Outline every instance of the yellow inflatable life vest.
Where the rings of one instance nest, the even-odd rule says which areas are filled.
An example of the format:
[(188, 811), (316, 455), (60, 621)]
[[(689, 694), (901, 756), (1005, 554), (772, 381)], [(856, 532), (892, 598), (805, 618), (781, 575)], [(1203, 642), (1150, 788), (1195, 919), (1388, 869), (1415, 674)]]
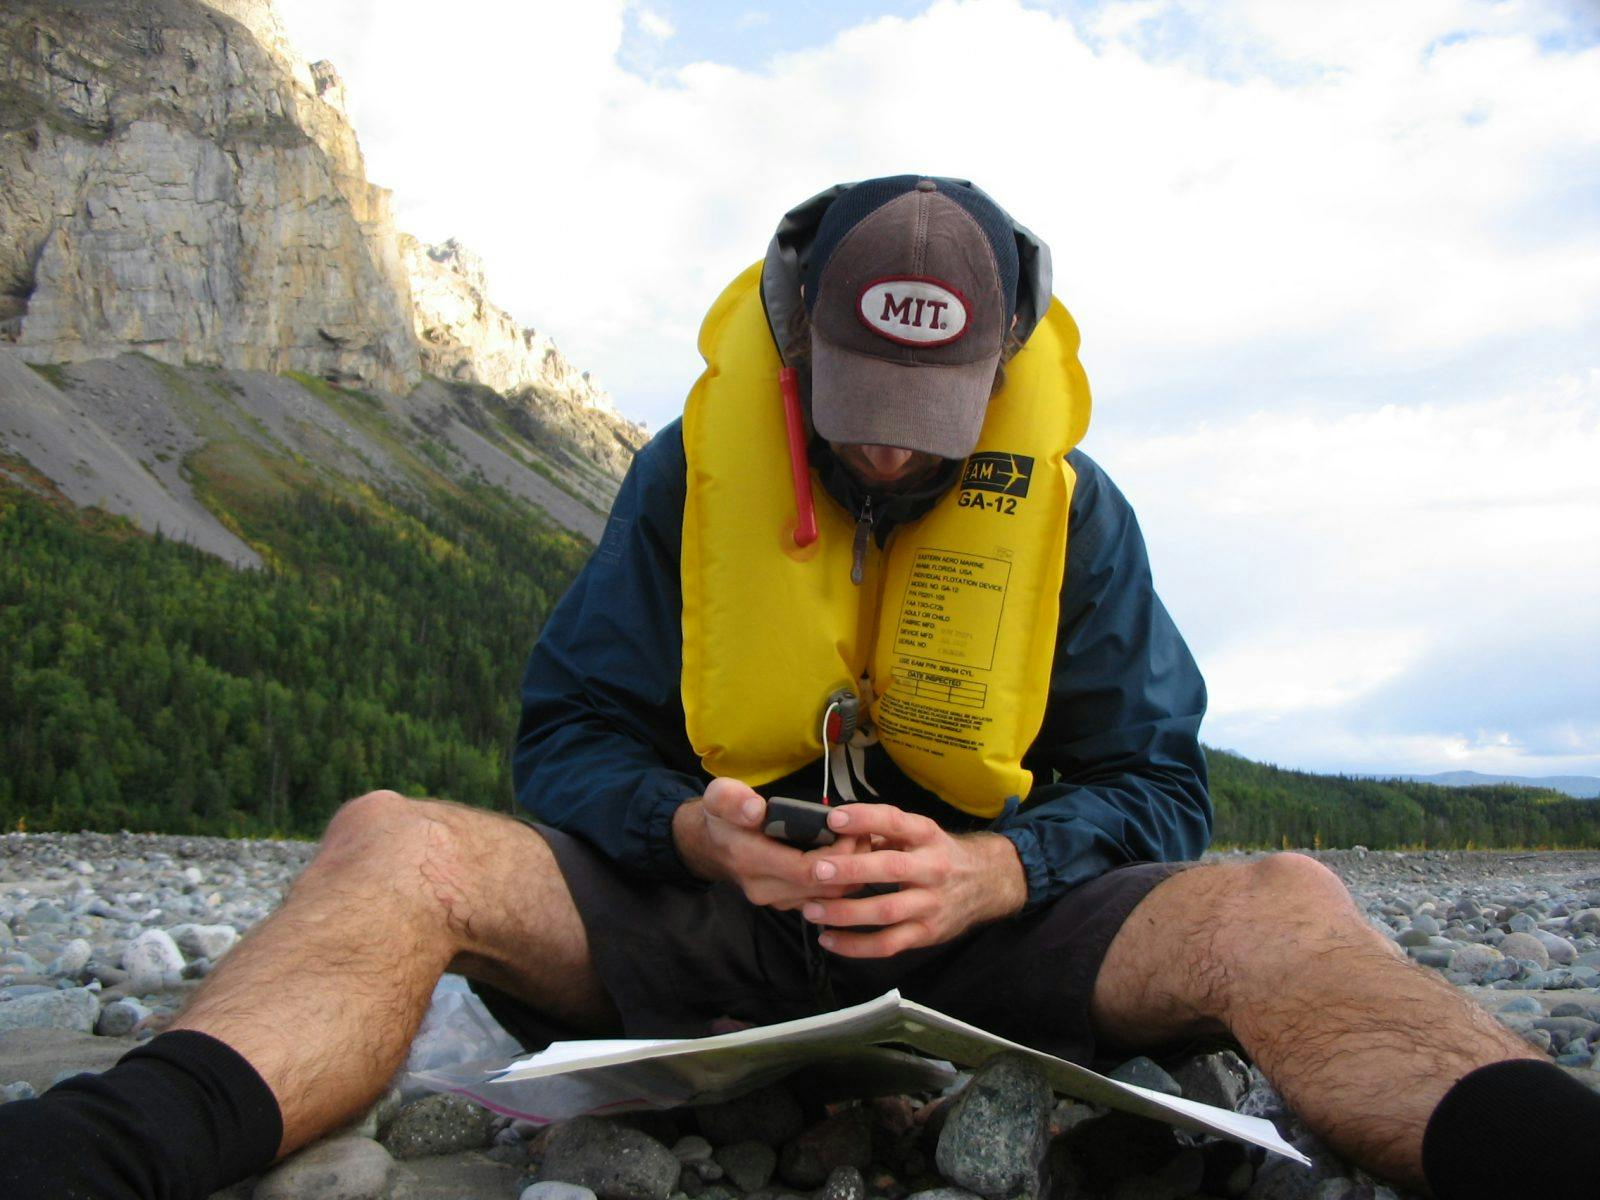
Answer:
[(855, 692), (878, 739), (904, 773), (957, 808), (979, 817), (998, 816), (1008, 796), (1027, 796), (1033, 777), (1020, 763), (1042, 724), (1056, 640), (1073, 474), (1064, 457), (1086, 432), (1090, 402), (1074, 320), (1057, 300), (1006, 369), (1005, 386), (990, 402), (980, 439), (957, 484), (922, 518), (893, 530), (882, 553), (872, 543), (861, 585), (851, 579), (855, 521), (813, 479), (819, 539), (799, 548), (779, 384), (780, 360), (763, 311), (758, 263), (735, 279), (712, 306), (700, 330), (699, 350), (708, 365), (686, 402), (683, 430), (688, 476), (681, 559), (683, 655), (682, 693), (689, 737), (707, 772), (759, 786), (813, 763), (824, 753), (822, 721), (827, 696), (843, 689)]

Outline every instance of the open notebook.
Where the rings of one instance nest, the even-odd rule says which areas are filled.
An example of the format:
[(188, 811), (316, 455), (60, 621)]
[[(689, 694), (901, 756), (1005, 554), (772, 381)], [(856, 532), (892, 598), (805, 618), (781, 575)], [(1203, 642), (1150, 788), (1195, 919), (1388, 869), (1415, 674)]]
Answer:
[(793, 1021), (700, 1038), (656, 1040), (599, 1040), (555, 1043), (540, 1053), (506, 1064), (478, 1063), (419, 1073), (414, 1077), (431, 1087), (463, 1095), (501, 1113), (536, 1122), (729, 1099), (798, 1071), (825, 1072), (846, 1092), (864, 1095), (944, 1089), (956, 1078), (951, 1063), (972, 1068), (995, 1054), (1014, 1051), (1035, 1062), (1056, 1093), (1165, 1122), (1193, 1132), (1207, 1132), (1253, 1144), (1303, 1163), (1310, 1161), (1282, 1138), (1268, 1121), (1111, 1080), (1083, 1067), (996, 1036), (891, 992), (863, 1004)]

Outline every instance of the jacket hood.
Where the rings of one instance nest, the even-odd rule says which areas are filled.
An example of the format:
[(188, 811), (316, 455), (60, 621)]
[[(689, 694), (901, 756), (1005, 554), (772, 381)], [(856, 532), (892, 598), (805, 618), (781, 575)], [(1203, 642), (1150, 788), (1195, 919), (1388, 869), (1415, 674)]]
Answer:
[[(800, 289), (808, 268), (808, 256), (824, 213), (829, 206), (855, 184), (837, 184), (802, 202), (784, 215), (767, 249), (761, 276), (761, 294), (770, 330), (781, 356), (802, 304)], [(1015, 332), (1019, 341), (1025, 343), (1047, 309), (1052, 295), (1052, 263), (1049, 248), (1034, 233), (1012, 220), (1019, 260)], [(969, 181), (929, 175), (933, 180), (976, 189)]]

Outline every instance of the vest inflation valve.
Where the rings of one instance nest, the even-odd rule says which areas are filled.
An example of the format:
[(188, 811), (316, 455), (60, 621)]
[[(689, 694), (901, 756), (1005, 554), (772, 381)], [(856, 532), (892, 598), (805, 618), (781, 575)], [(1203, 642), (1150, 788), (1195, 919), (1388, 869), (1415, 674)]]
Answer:
[(854, 735), (858, 727), (860, 703), (854, 692), (841, 688), (828, 696), (825, 702), (824, 734), (825, 752), (828, 745), (842, 745), (848, 743)]
[(803, 548), (814, 544), (819, 536), (811, 487), (810, 470), (806, 452), (806, 442), (800, 404), (797, 371), (791, 367), (783, 367), (779, 373), (779, 377), (796, 511), (796, 526), (792, 537), (796, 545)]

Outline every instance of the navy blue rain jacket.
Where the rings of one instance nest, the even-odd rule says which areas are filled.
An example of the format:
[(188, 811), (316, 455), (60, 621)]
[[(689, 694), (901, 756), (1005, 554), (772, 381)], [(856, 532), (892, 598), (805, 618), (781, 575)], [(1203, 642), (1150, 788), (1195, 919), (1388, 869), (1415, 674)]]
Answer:
[[(1126, 499), (1093, 460), (1074, 450), (1068, 460), (1078, 474), (1070, 510), (1068, 554), (1049, 699), (1040, 733), (1024, 760), (1036, 782), (1021, 804), (991, 825), (944, 803), (901, 773), (881, 746), (867, 749), (866, 776), (884, 802), (931, 817), (955, 833), (991, 828), (1013, 841), (1026, 874), (1029, 910), (1116, 866), (1135, 861), (1195, 859), (1208, 844), (1212, 816), (1198, 731), (1205, 705), (1205, 688), (1194, 660), (1153, 588), (1144, 541)], [(552, 614), (531, 656), (523, 685), (523, 713), (512, 760), (517, 801), (538, 819), (586, 840), (633, 873), (695, 884), (671, 840), (671, 818), (679, 804), (702, 794), (708, 779), (687, 739), (681, 697), (680, 552), (686, 473), (680, 422), (673, 422), (640, 451), (618, 493), (606, 531), (594, 554)], [(821, 760), (760, 791), (816, 798)]]

